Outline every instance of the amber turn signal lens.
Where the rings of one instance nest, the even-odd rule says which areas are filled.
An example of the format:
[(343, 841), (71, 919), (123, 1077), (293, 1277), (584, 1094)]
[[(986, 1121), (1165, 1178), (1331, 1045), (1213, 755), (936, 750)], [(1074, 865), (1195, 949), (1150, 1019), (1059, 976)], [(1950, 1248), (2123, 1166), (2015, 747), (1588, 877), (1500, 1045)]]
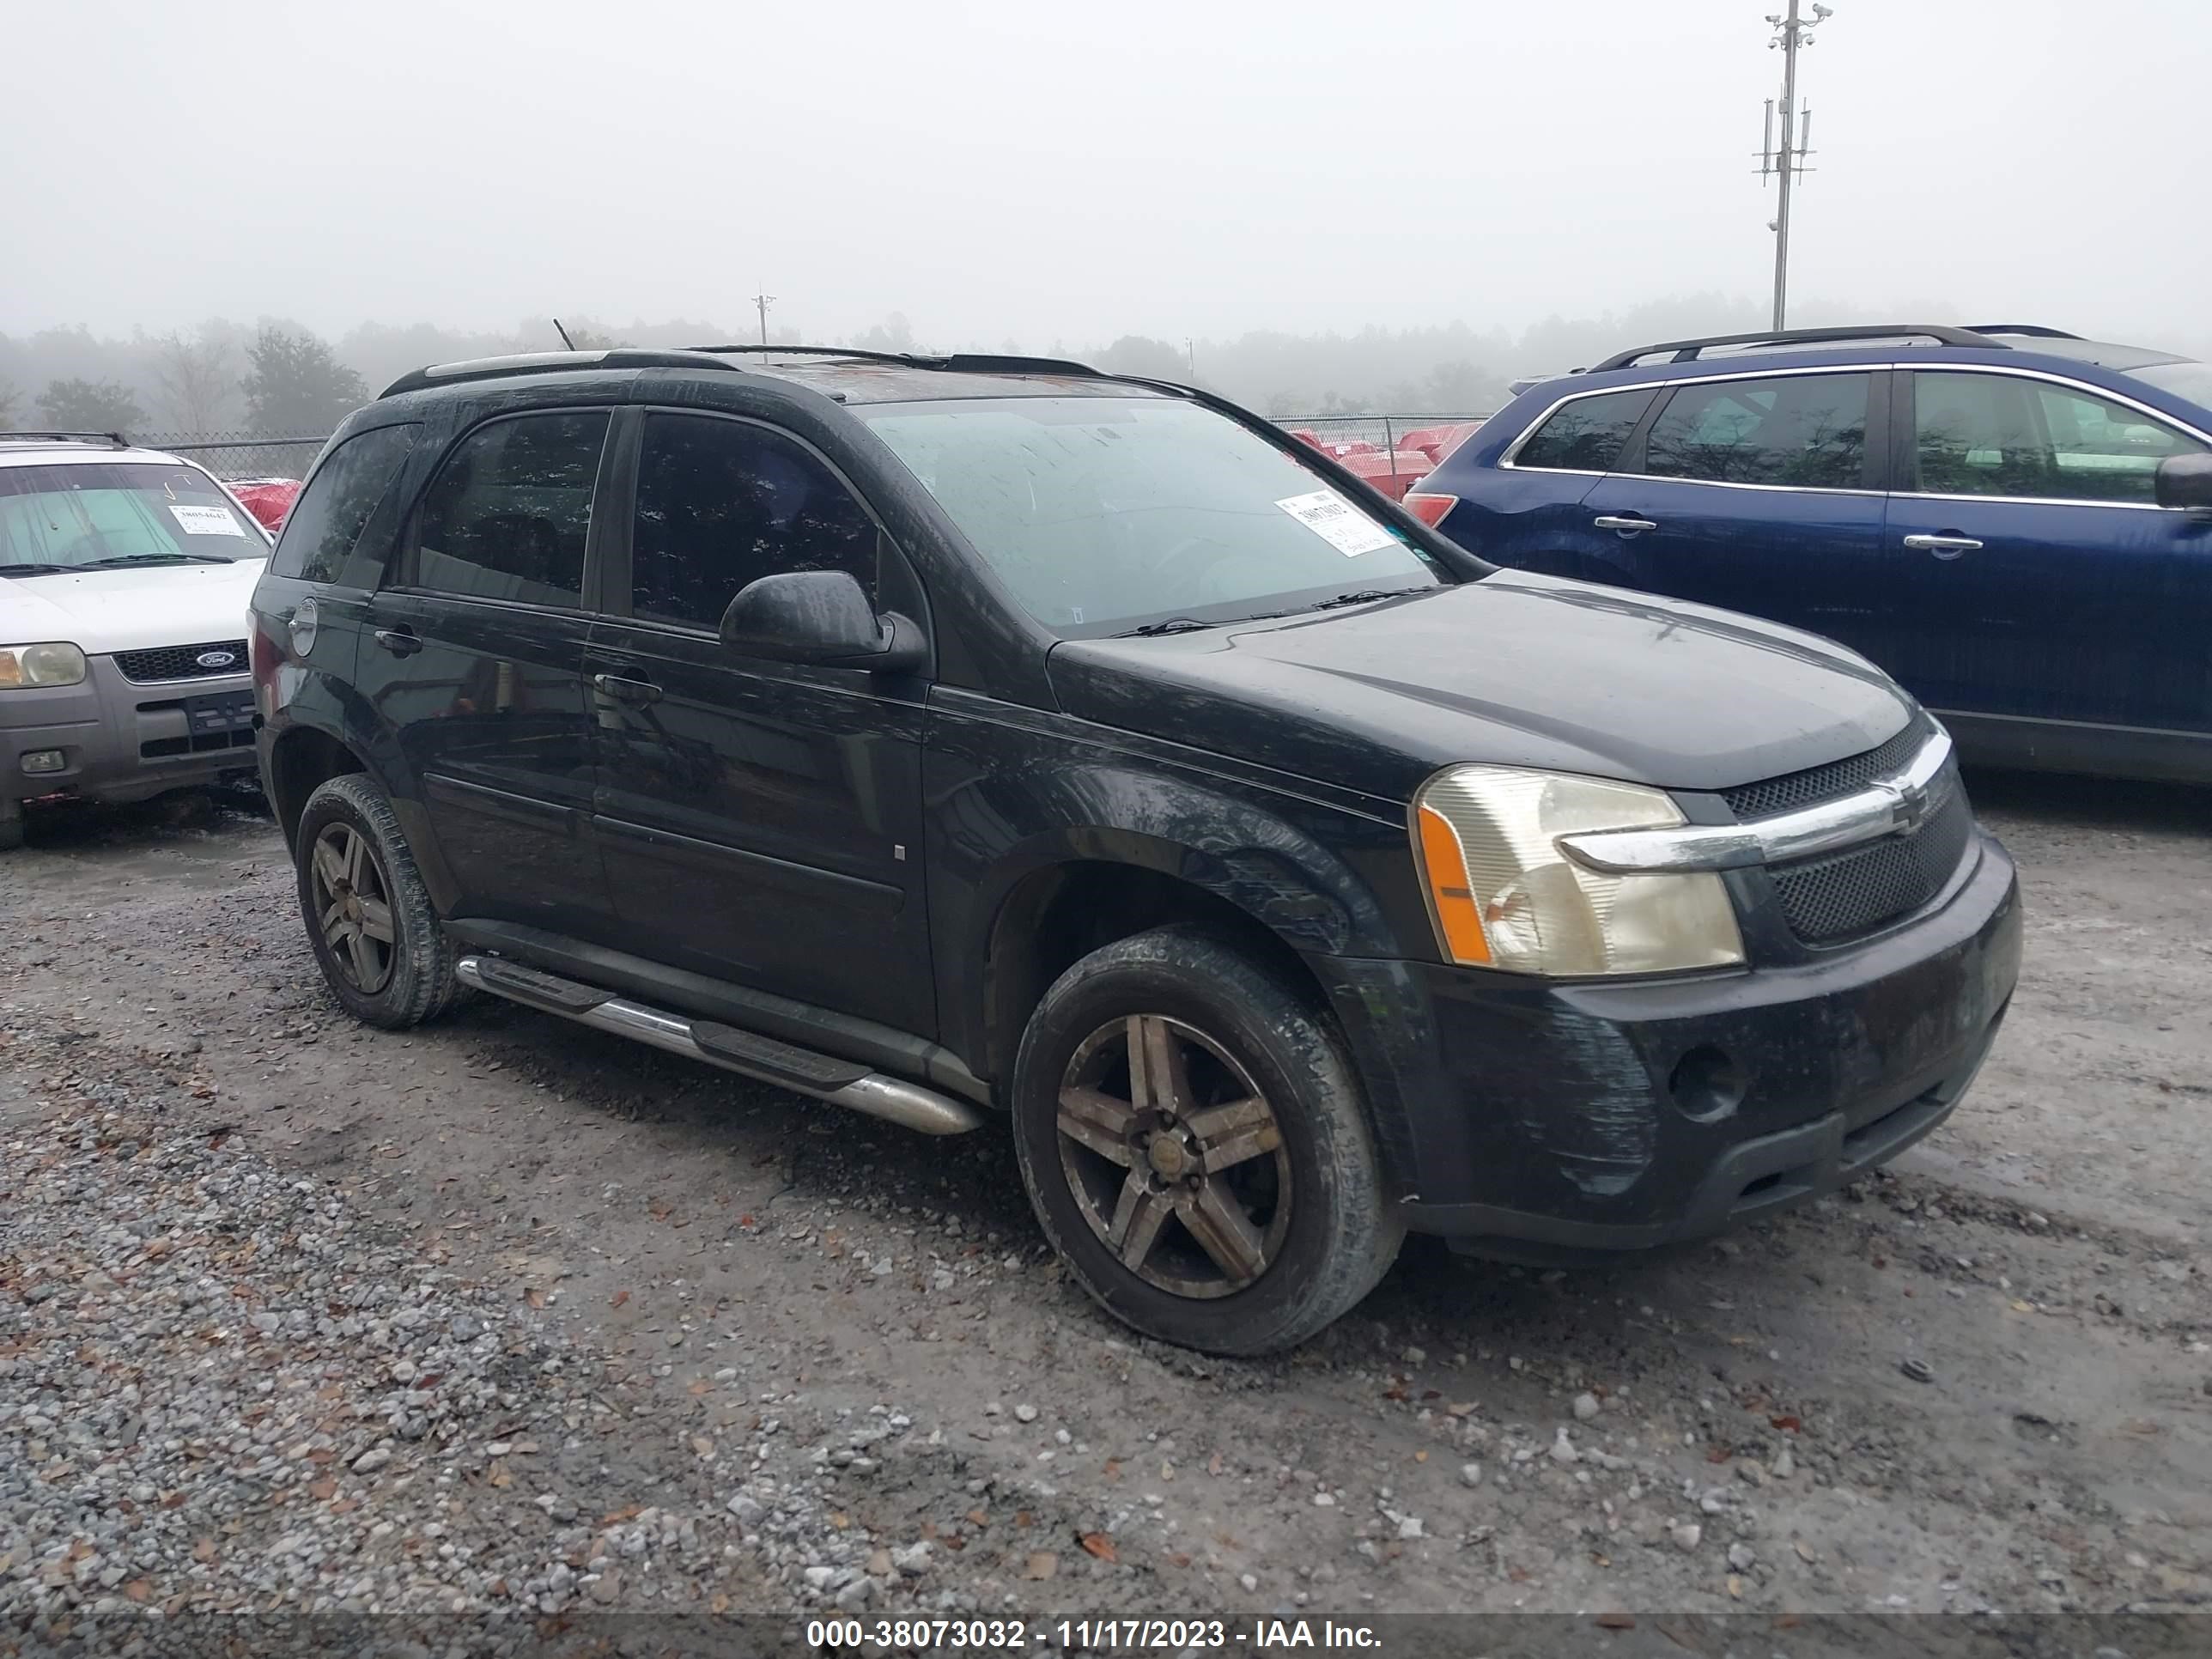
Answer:
[(1492, 959), (1457, 832), (1442, 813), (1425, 805), (1417, 811), (1424, 876), (1437, 927), (1454, 961), (1464, 964), (1485, 964)]

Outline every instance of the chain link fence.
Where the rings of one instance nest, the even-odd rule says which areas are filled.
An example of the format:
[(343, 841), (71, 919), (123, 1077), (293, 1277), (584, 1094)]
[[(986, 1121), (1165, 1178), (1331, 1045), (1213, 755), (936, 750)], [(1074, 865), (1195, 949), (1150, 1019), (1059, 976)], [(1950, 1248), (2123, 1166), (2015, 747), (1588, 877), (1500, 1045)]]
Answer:
[(1487, 416), (1483, 415), (1374, 413), (1368, 414), (1275, 417), (1276, 425), (1329, 453), (1376, 489), (1395, 500), (1401, 500), (1454, 447)]
[(1309, 431), (1325, 444), (1364, 442), (1383, 451), (1401, 447), (1408, 438), (1418, 438), (1433, 429), (1476, 424), (1487, 418), (1487, 413), (1429, 414), (1388, 412), (1351, 415), (1291, 416), (1272, 417), (1273, 424), (1294, 433)]
[(243, 433), (137, 434), (132, 441), (144, 447), (163, 451), (195, 461), (227, 483), (258, 478), (301, 479), (326, 440), (325, 436), (269, 437)]

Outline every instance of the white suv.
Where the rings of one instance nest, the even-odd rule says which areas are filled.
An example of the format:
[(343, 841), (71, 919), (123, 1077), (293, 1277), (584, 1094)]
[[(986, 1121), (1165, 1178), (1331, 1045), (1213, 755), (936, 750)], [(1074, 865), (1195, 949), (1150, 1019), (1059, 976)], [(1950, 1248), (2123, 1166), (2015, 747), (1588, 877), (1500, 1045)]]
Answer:
[(269, 536), (206, 470), (175, 456), (133, 447), (119, 434), (0, 432), (0, 851), (21, 844), (23, 803), (58, 795), (125, 802), (234, 774), (252, 775), (252, 690), (243, 618), (270, 550)]

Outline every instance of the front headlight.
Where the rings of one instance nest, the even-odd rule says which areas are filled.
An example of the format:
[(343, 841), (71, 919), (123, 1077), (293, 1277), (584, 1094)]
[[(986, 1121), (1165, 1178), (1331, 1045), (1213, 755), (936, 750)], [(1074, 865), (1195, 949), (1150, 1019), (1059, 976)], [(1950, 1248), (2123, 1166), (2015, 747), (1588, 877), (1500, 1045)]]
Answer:
[(1559, 847), (1560, 837), (1591, 830), (1673, 827), (1686, 822), (1678, 806), (1662, 791), (1625, 783), (1514, 768), (1467, 764), (1430, 778), (1413, 799), (1413, 842), (1440, 946), (1450, 962), (1548, 976), (1643, 974), (1729, 965), (1743, 962), (1743, 946), (1733, 907), (1717, 872), (1607, 875), (1577, 864)]
[(53, 642), (0, 647), (0, 689), (77, 684), (87, 677), (87, 659), (77, 646), (64, 642)]

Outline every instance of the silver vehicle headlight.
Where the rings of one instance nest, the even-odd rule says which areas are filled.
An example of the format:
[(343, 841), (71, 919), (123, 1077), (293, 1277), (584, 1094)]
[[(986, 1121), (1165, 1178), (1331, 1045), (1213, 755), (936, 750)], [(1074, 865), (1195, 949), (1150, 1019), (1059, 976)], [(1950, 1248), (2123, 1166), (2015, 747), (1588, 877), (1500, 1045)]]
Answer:
[(1413, 840), (1440, 947), (1451, 963), (1557, 977), (1652, 973), (1733, 965), (1745, 959), (1740, 929), (1722, 878), (1715, 872), (1609, 875), (1578, 864), (1561, 848), (1560, 837), (1593, 830), (1676, 827), (1685, 817), (1668, 794), (1649, 787), (1594, 778), (1505, 767), (1468, 764), (1443, 770), (1424, 784), (1413, 802)]
[(87, 659), (79, 647), (64, 641), (0, 647), (0, 690), (45, 686), (64, 686), (81, 683), (87, 675)]

